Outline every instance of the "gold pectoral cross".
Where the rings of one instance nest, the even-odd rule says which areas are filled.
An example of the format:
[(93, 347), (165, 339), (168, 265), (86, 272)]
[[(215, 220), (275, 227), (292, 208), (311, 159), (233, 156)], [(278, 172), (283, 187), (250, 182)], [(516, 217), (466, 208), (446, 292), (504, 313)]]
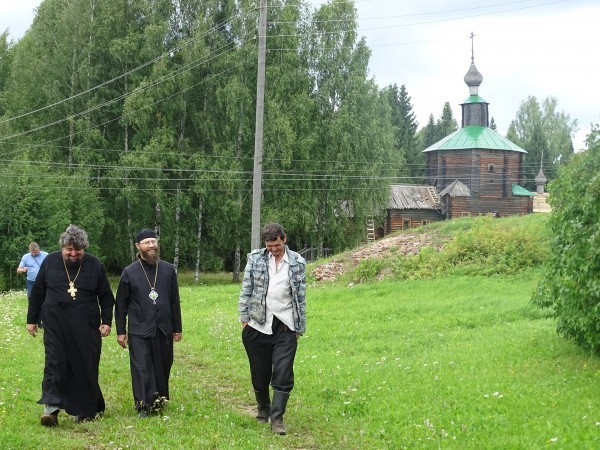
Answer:
[(73, 299), (74, 301), (75, 299), (77, 290), (78, 289), (74, 287), (74, 282), (70, 281), (69, 284), (69, 289), (67, 290), (70, 294)]

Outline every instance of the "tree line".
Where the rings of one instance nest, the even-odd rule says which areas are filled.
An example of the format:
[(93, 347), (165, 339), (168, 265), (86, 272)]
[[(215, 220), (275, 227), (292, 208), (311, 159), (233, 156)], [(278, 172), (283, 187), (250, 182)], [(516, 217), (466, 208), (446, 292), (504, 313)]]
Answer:
[[(0, 196), (0, 289), (18, 285), (14, 269), (30, 241), (37, 241), (45, 250), (56, 250), (58, 237), (69, 223), (77, 223), (89, 232), (92, 252), (101, 258), (109, 271), (116, 273), (134, 257), (133, 235), (143, 226), (159, 229), (164, 257), (195, 273), (228, 269), (237, 279), (243, 254), (250, 250), (250, 234), (257, 58), (257, 2), (248, 0), (43, 0), (30, 29), (17, 43), (9, 42), (7, 31), (0, 38), (0, 152), (3, 160)], [(291, 248), (331, 248), (334, 253), (363, 241), (368, 218), (383, 220), (390, 182), (421, 182), (424, 170), (423, 149), (458, 126), (447, 103), (438, 122), (419, 131), (407, 87), (394, 85), (380, 89), (368, 75), (370, 49), (358, 33), (356, 10), (352, 0), (337, 0), (314, 8), (304, 1), (269, 1), (266, 66), (262, 222), (279, 221), (286, 227)], [(526, 136), (526, 127), (514, 129)]]

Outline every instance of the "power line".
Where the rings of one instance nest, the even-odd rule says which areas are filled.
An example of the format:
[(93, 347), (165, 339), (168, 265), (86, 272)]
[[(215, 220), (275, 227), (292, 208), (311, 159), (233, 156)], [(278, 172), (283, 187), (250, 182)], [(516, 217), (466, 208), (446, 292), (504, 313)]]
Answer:
[[(160, 55), (120, 75), (86, 90), (64, 99), (38, 109), (34, 110), (1, 120), (0, 121), (0, 125), (6, 123), (34, 114), (59, 105), (66, 102), (70, 101), (108, 85), (123, 78), (133, 74), (138, 71), (167, 57), (206, 36), (214, 30), (208, 30), (205, 34), (192, 38), (177, 46), (164, 52)], [(219, 30), (226, 22), (221, 23), (212, 28)]]
[[(203, 61), (196, 60), (188, 64), (174, 73), (171, 73), (157, 79), (142, 88), (137, 88), (127, 93), (121, 95), (113, 99), (87, 109), (87, 110), (64, 117), (43, 125), (18, 133), (0, 138), (0, 142), (33, 133), (78, 117), (83, 116), (116, 102), (127, 98), (134, 94), (147, 90), (167, 81), (184, 72), (196, 67), (201, 64), (204, 64), (217, 57), (227, 53), (224, 51), (219, 54)], [(212, 75), (206, 79), (187, 88), (179, 91), (171, 95), (158, 100), (151, 104), (131, 112), (138, 112), (146, 108), (157, 104), (189, 90), (209, 80), (224, 74), (233, 68), (240, 66), (244, 61), (229, 69), (226, 69), (219, 73)], [(97, 125), (92, 126), (75, 134), (81, 133), (120, 119), (124, 116), (122, 115), (113, 120)], [(47, 142), (51, 142), (73, 136), (73, 134), (61, 137)]]
[[(202, 84), (220, 76), (244, 64), (249, 59), (247, 56), (247, 59), (235, 65), (223, 70), (219, 73), (213, 74), (205, 79), (197, 83), (180, 90), (168, 96), (155, 101), (150, 104), (132, 111), (133, 112), (138, 112), (156, 105), (162, 102), (170, 99), (178, 95), (186, 92)], [(108, 124), (121, 119), (125, 116), (123, 114), (99, 124), (93, 125), (85, 129), (57, 138), (47, 141), (43, 144), (37, 144), (42, 145), (72, 137), (85, 132)], [(69, 120), (69, 117), (67, 117), (56, 121), (51, 124), (47, 124), (39, 127), (34, 130), (30, 130), (10, 136), (4, 138), (0, 138), (0, 142), (6, 139), (22, 136), (41, 129), (47, 128), (50, 126)], [(129, 96), (136, 92), (135, 90), (125, 96)]]
[[(126, 166), (121, 163), (109, 164), (93, 164), (85, 163), (85, 165), (74, 163), (50, 161), (46, 162), (38, 161), (18, 160), (8, 160), (4, 161), (12, 167), (47, 166), (66, 169), (131, 171), (148, 172), (211, 173), (230, 173), (232, 170), (214, 169), (171, 168), (153, 167)], [(369, 162), (368, 170), (364, 169), (366, 161), (322, 160), (292, 159), (288, 161), (296, 166), (301, 164), (318, 168), (316, 173), (321, 173), (325, 164), (336, 164), (336, 167), (328, 167), (326, 174), (354, 172), (397, 172), (404, 169), (426, 169), (431, 166), (426, 163), (416, 163), (394, 166), (394, 162)], [(305, 175), (315, 173), (310, 167), (304, 167), (301, 171), (273, 167), (271, 170), (263, 170), (264, 174), (275, 174), (283, 176), (290, 176)], [(461, 169), (469, 172), (471, 167), (460, 164), (447, 163), (443, 166), (448, 170), (454, 170)], [(520, 164), (523, 169), (540, 169), (538, 160)], [(173, 152), (161, 153), (161, 156), (180, 156), (182, 161), (188, 161), (192, 154), (184, 155)], [(283, 160), (275, 158), (265, 159), (265, 167), (274, 166)], [(206, 157), (206, 159), (224, 159), (223, 157), (216, 155)], [(234, 173), (251, 173), (251, 170), (239, 170)], [(151, 152), (139, 152), (143, 156), (154, 154)], [(544, 170), (554, 171), (554, 166), (549, 166)], [(235, 157), (224, 158), (237, 162)], [(253, 159), (245, 158), (248, 162)], [(356, 166), (346, 168), (342, 166)], [(134, 152), (127, 155), (133, 156)], [(203, 159), (201, 163), (207, 163)], [(206, 155), (201, 155), (204, 159)]]
[[(416, 185), (401, 181), (407, 178), (397, 178), (395, 182), (388, 183), (382, 186), (370, 184), (360, 186), (354, 185), (343, 187), (336, 185), (321, 187), (299, 187), (295, 184), (288, 187), (283, 187), (277, 183), (274, 188), (269, 185), (263, 186), (263, 194), (287, 192), (309, 193), (312, 192), (326, 192), (349, 193), (354, 192), (377, 193), (382, 193), (389, 192), (389, 186), (395, 184)], [(87, 191), (110, 192), (115, 191), (119, 192), (123, 191), (123, 186), (107, 186), (103, 185), (93, 186), (80, 186), (82, 185), (73, 186), (63, 183), (59, 185), (48, 185), (44, 186), (44, 190), (60, 191)], [(133, 192), (141, 192), (184, 193), (193, 194), (199, 192), (199, 186), (188, 186), (169, 187), (165, 186), (143, 187), (136, 185), (128, 185), (127, 189)], [(251, 194), (251, 186), (248, 181), (246, 188), (225, 188), (203, 187), (200, 191), (204, 193), (223, 193), (227, 194), (246, 193), (249, 197)], [(13, 184), (0, 183), (0, 188), (7, 190), (14, 190), (19, 188)], [(422, 184), (415, 184), (418, 186), (425, 186)], [(453, 179), (444, 181), (455, 181)]]
[[(554, 0), (554, 1), (533, 5), (478, 14), (424, 21), (402, 24), (377, 27), (371, 28), (359, 27), (355, 30), (357, 33), (367, 31), (406, 27), (436, 23), (459, 20), (477, 17), (500, 14), (528, 9), (543, 7), (573, 1), (571, 0)], [(339, 19), (316, 21), (314, 23), (324, 24), (333, 23), (352, 23), (370, 20), (378, 20), (422, 16), (445, 14), (452, 12), (458, 12), (523, 3), (531, 2), (533, 0), (524, 0), (485, 6), (481, 6), (435, 12), (409, 14), (397, 16), (385, 16), (376, 18), (358, 19), (353, 18), (347, 19)], [(324, 35), (348, 32), (348, 30), (325, 32), (317, 32), (304, 34), (284, 35), (279, 35), (276, 37), (305, 37), (315, 35)], [(272, 22), (275, 24), (288, 24), (293, 22), (280, 21), (282, 22)]]

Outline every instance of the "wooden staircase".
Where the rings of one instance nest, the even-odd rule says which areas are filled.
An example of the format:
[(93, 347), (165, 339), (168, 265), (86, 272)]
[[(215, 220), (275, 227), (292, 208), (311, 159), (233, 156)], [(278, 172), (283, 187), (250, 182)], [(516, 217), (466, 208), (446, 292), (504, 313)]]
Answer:
[(430, 185), (427, 189), (433, 201), (436, 206), (440, 204), (440, 199), (437, 193), (437, 191), (435, 187), (431, 186)]
[(373, 218), (369, 218), (366, 223), (367, 235), (367, 242), (374, 242), (375, 240), (375, 231), (374, 222)]

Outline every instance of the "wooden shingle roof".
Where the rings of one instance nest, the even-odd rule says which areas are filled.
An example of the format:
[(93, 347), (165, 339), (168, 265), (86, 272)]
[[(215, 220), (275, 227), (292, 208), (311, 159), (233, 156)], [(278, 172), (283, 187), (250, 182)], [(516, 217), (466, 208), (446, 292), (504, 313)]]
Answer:
[(468, 187), (463, 183), (457, 179), (454, 181), (443, 190), (440, 192), (439, 196), (442, 197), (445, 195), (449, 195), (451, 197), (470, 197), (470, 191)]
[(388, 204), (388, 209), (423, 209), (438, 210), (440, 207), (439, 198), (435, 192), (435, 190), (432, 186), (424, 185), (395, 184), (390, 186), (390, 192)]

